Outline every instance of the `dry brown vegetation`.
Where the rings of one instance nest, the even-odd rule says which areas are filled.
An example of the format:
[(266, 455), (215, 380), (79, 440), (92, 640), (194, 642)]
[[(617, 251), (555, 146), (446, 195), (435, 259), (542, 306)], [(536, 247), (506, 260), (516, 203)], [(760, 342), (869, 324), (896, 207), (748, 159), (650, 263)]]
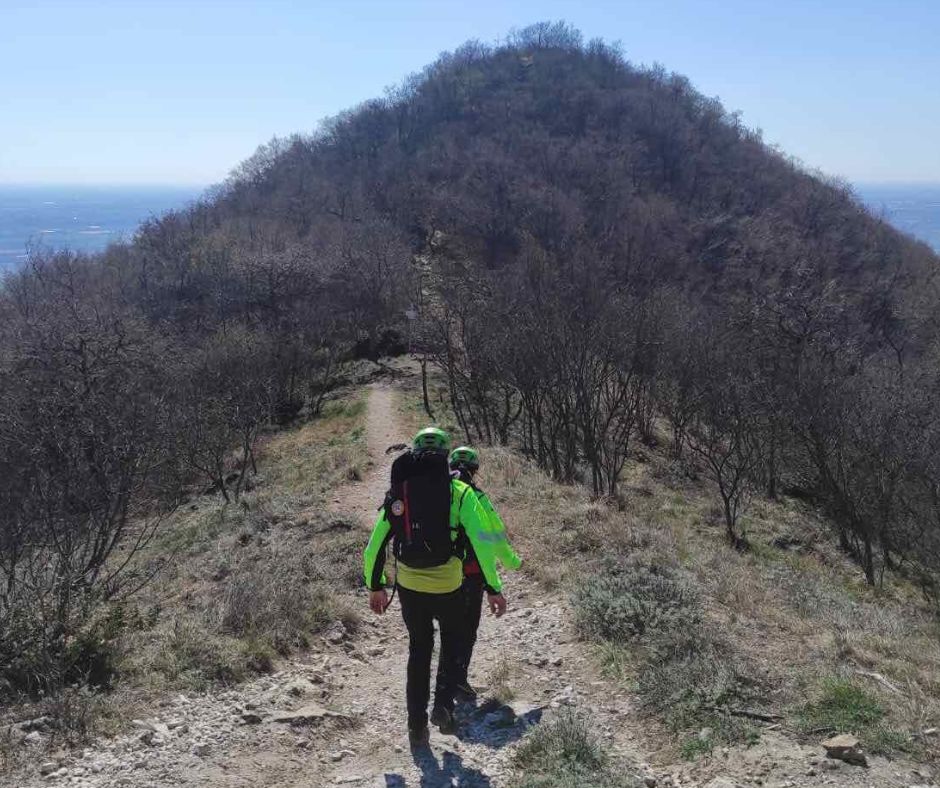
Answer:
[[(265, 473), (236, 506), (212, 496), (193, 501), (172, 519), (154, 550), (156, 556), (171, 552), (177, 556), (172, 569), (157, 576), (151, 600), (160, 610), (160, 624), (135, 635), (129, 671), (145, 681), (163, 685), (202, 688), (214, 682), (236, 680), (251, 670), (267, 670), (276, 656), (306, 645), (309, 636), (337, 618), (354, 624), (354, 615), (324, 591), (332, 586), (353, 587), (358, 583), (358, 563), (351, 522), (328, 508), (329, 491), (361, 473), (364, 454), (362, 442), (362, 399), (350, 399), (331, 402), (324, 418), (270, 438), (260, 449)], [(216, 659), (203, 661), (200, 654), (211, 651)]]
[[(579, 590), (598, 585), (598, 579), (648, 566), (684, 587), (680, 598), (695, 608), (679, 620), (696, 641), (693, 648), (669, 633), (651, 631), (675, 613), (674, 594), (665, 604), (652, 593), (626, 612), (646, 618), (650, 631), (617, 638), (596, 636), (598, 664), (606, 673), (636, 690), (651, 716), (675, 733), (675, 754), (692, 757), (722, 742), (746, 741), (758, 735), (763, 724), (778, 724), (796, 737), (819, 737), (842, 724), (851, 725), (871, 752), (905, 752), (929, 762), (940, 755), (938, 737), (923, 734), (940, 722), (940, 623), (915, 586), (896, 576), (887, 577), (882, 588), (871, 588), (857, 564), (832, 543), (823, 514), (794, 498), (753, 499), (743, 515), (752, 549), (737, 551), (722, 536), (724, 520), (704, 473), (690, 457), (679, 461), (669, 454), (667, 435), (658, 433), (659, 447), (637, 445), (627, 463), (617, 501), (596, 499), (585, 486), (558, 484), (517, 452), (501, 447), (484, 448), (479, 479), (502, 513), (524, 563), (523, 573), (552, 593), (572, 594), (578, 619)], [(625, 594), (617, 590), (602, 613), (604, 629), (623, 612)], [(432, 381), (432, 401), (445, 426), (453, 427), (445, 408), (446, 390)], [(415, 425), (425, 422), (416, 388), (406, 406)], [(636, 576), (626, 575), (625, 589), (637, 588)], [(664, 649), (682, 658), (663, 660)], [(697, 734), (709, 728), (705, 742)], [(601, 587), (592, 604), (606, 592)]]
[[(533, 578), (551, 588), (575, 589), (607, 562), (628, 559), (675, 570), (697, 589), (707, 629), (716, 633), (729, 652), (714, 661), (715, 670), (737, 658), (748, 681), (758, 686), (754, 699), (760, 706), (734, 711), (757, 711), (780, 716), (799, 733), (802, 710), (817, 700), (835, 678), (858, 687), (885, 710), (884, 725), (866, 741), (871, 750), (902, 749), (928, 759), (938, 756), (937, 739), (922, 734), (940, 720), (940, 626), (915, 589), (896, 579), (878, 592), (867, 585), (858, 567), (821, 537), (824, 527), (817, 512), (793, 500), (755, 502), (747, 516), (753, 549), (742, 554), (721, 539), (722, 519), (704, 482), (688, 478), (688, 470), (654, 452), (641, 449), (626, 481), (622, 509), (592, 500), (584, 489), (555, 484), (525, 460), (505, 449), (492, 449), (485, 455), (485, 484), (499, 504)], [(628, 681), (644, 682), (643, 642), (608, 643), (601, 655)], [(680, 735), (702, 726), (703, 720), (675, 720)], [(672, 674), (671, 698), (683, 689)]]
[[(307, 645), (313, 635), (337, 619), (353, 630), (358, 616), (335, 588), (353, 588), (359, 585), (360, 538), (353, 533), (353, 520), (331, 509), (331, 491), (364, 473), (363, 399), (350, 393), (326, 403), (322, 417), (297, 427), (265, 436), (257, 449), (260, 472), (235, 504), (216, 492), (196, 493), (162, 525), (157, 537), (134, 561), (160, 570), (135, 600), (102, 608), (98, 615), (110, 621), (110, 639), (97, 645), (112, 663), (115, 674), (110, 692), (93, 691), (83, 687), (67, 688), (47, 699), (7, 708), (7, 718), (16, 721), (44, 715), (50, 716), (51, 747), (85, 741), (92, 735), (115, 730), (165, 690), (199, 692), (272, 670), (277, 658)], [(13, 758), (27, 754), (13, 742), (15, 732), (0, 725), (0, 769), (13, 766)]]

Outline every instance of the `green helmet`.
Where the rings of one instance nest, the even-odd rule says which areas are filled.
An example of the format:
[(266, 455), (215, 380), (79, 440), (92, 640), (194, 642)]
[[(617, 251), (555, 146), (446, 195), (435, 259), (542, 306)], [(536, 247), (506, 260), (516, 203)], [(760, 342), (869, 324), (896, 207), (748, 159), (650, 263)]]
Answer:
[(427, 427), (418, 432), (414, 438), (413, 443), (413, 449), (418, 452), (425, 451), (430, 451), (444, 453), (446, 454), (450, 445), (450, 438), (447, 432), (441, 429), (433, 427)]
[(449, 458), (449, 462), (451, 469), (466, 468), (472, 471), (476, 471), (479, 467), (479, 456), (476, 450), (467, 446), (461, 446), (452, 451)]

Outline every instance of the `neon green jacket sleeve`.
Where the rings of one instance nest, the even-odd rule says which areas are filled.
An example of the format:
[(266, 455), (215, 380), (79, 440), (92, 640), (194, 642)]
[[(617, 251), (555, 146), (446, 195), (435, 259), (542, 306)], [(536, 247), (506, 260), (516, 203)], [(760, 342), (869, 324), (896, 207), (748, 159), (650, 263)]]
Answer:
[(477, 497), (483, 510), (487, 517), (487, 538), (491, 540), (494, 553), (499, 562), (508, 569), (515, 570), (520, 568), (522, 560), (514, 550), (509, 540), (505, 525), (486, 494), (481, 491), (477, 491)]
[(387, 518), (384, 507), (380, 512), (363, 555), (363, 569), (365, 583), (370, 590), (380, 590), (386, 585), (384, 570), (386, 555), (386, 546), (391, 536), (391, 526)]
[(502, 583), (497, 570), (496, 557), (492, 542), (488, 537), (488, 518), (475, 493), (469, 486), (458, 480), (453, 480), (454, 496), (458, 502), (458, 521), (463, 528), (475, 552), (486, 586), (497, 594), (502, 591)]

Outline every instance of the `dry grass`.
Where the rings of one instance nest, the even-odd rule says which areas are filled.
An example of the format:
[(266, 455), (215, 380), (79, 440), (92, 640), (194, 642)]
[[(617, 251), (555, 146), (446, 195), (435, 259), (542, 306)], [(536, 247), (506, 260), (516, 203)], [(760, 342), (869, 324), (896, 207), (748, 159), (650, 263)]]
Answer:
[[(700, 588), (705, 625), (731, 648), (754, 682), (767, 687), (775, 710), (793, 720), (821, 693), (831, 676), (847, 676), (860, 683), (884, 712), (879, 728), (890, 732), (876, 746), (887, 751), (902, 744), (927, 760), (940, 758), (940, 739), (921, 733), (940, 724), (940, 624), (923, 603), (916, 588), (899, 576), (888, 576), (883, 589), (869, 589), (859, 569), (836, 549), (825, 519), (811, 507), (794, 499), (771, 501), (756, 497), (744, 513), (751, 550), (743, 554), (725, 545), (715, 494), (693, 462), (672, 460), (660, 452), (638, 444), (624, 474), (617, 504), (593, 500), (585, 488), (558, 484), (512, 450), (484, 447), (479, 480), (500, 510), (530, 578), (548, 589), (573, 589), (609, 558), (634, 560), (682, 571)], [(642, 658), (636, 648), (609, 642), (599, 645), (599, 655), (606, 671), (631, 686), (642, 674)], [(405, 409), (417, 426), (426, 422), (416, 387)], [(432, 385), (434, 405), (444, 415), (441, 386)]]
[[(940, 722), (940, 629), (930, 610), (924, 607), (915, 588), (897, 576), (887, 577), (884, 589), (866, 587), (861, 571), (835, 548), (823, 517), (800, 501), (755, 499), (746, 514), (752, 549), (742, 554), (723, 543), (710, 488), (687, 473), (676, 472), (675, 463), (645, 449), (644, 462), (630, 465), (626, 493), (638, 542), (648, 537), (661, 560), (677, 562), (691, 573), (703, 590), (708, 620), (773, 690), (777, 710), (792, 715), (818, 697), (829, 677), (842, 674), (862, 683), (885, 714), (877, 730), (888, 732), (876, 743), (877, 749), (890, 750), (906, 742), (928, 761), (940, 754), (936, 738), (927, 742), (920, 732)], [(790, 549), (776, 546), (789, 541)]]
[(539, 726), (525, 738), (515, 755), (515, 765), (519, 775), (513, 784), (518, 788), (631, 788), (642, 783), (638, 779), (614, 764), (593, 730), (589, 720), (567, 709), (551, 721)]
[(490, 669), (486, 677), (486, 698), (501, 704), (508, 704), (516, 697), (511, 682), (514, 672), (514, 667), (512, 662), (504, 657), (498, 657)]
[(354, 587), (359, 581), (359, 547), (349, 519), (329, 512), (330, 490), (365, 472), (363, 443), (364, 401), (356, 396), (328, 402), (322, 417), (292, 430), (270, 434), (258, 451), (259, 475), (238, 503), (226, 503), (217, 496), (198, 496), (171, 518), (144, 560), (157, 561), (172, 553), (174, 560), (154, 580), (147, 595), (152, 601), (137, 619), (142, 624), (128, 628), (120, 644), (122, 682), (147, 692), (176, 689), (201, 691), (214, 685), (235, 683), (254, 673), (271, 670), (277, 657), (308, 645), (310, 636), (337, 619), (354, 628), (357, 616), (334, 589)]
[[(831, 676), (848, 676), (862, 685), (884, 712), (880, 727), (890, 732), (876, 745), (885, 751), (903, 744), (925, 760), (940, 759), (940, 737), (923, 735), (923, 731), (940, 725), (940, 623), (924, 604), (918, 590), (901, 576), (887, 576), (882, 590), (867, 587), (860, 569), (837, 550), (824, 518), (813, 508), (795, 499), (768, 500), (755, 496), (744, 513), (751, 549), (743, 554), (726, 545), (715, 493), (693, 461), (672, 459), (663, 452), (637, 444), (623, 474), (621, 492), (616, 502), (595, 501), (584, 487), (558, 484), (511, 449), (483, 447), (479, 481), (498, 507), (524, 563), (522, 572), (546, 589), (574, 589), (609, 559), (629, 559), (682, 571), (700, 590), (705, 626), (732, 655), (753, 685), (764, 687), (775, 711), (785, 714), (794, 726), (802, 710), (820, 695)], [(643, 658), (638, 648), (605, 641), (597, 646), (603, 670), (633, 688), (642, 676)], [(415, 429), (429, 422), (420, 401), (419, 382), (416, 378), (401, 409)], [(443, 426), (454, 428), (446, 404), (446, 388), (432, 379), (432, 402)]]

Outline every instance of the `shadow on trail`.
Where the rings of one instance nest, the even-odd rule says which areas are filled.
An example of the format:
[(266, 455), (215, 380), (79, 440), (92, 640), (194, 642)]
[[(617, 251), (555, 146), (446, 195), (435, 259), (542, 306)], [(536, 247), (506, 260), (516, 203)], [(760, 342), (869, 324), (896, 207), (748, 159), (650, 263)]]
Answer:
[(544, 707), (538, 706), (531, 707), (518, 704), (514, 706), (490, 700), (475, 708), (460, 726), (456, 737), (464, 742), (484, 745), (494, 749), (499, 749), (521, 738), (531, 726), (537, 725), (542, 719)]
[[(460, 756), (450, 751), (444, 751), (440, 765), (430, 747), (423, 747), (412, 750), (412, 758), (421, 771), (420, 788), (448, 788), (453, 785), (462, 788), (489, 788), (492, 784), (490, 778), (478, 770), (464, 766)], [(407, 788), (407, 781), (399, 774), (385, 774), (386, 788)]]

